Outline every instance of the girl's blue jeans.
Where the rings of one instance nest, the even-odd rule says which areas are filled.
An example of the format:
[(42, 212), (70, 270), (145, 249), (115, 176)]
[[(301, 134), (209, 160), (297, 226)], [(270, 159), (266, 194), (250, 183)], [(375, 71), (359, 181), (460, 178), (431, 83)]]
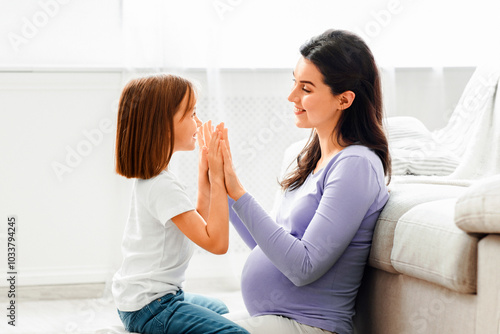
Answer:
[(160, 298), (153, 301), (138, 311), (130, 312), (123, 312), (118, 310), (119, 315), (127, 331), (148, 334), (201, 334), (222, 333), (226, 334), (243, 333), (250, 333), (221, 315), (229, 312), (224, 302), (199, 295), (184, 293), (181, 289), (175, 294), (168, 294)]

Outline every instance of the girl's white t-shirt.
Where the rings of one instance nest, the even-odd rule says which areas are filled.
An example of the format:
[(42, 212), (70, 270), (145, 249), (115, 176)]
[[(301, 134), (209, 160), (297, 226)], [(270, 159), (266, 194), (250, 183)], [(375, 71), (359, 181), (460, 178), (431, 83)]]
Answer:
[(194, 244), (176, 227), (171, 218), (195, 208), (185, 191), (185, 187), (172, 172), (165, 170), (155, 177), (147, 180), (136, 179), (133, 186), (130, 211), (122, 242), (123, 263), (113, 278), (112, 291), (117, 308), (121, 311), (129, 312), (139, 310), (155, 299), (170, 293), (175, 293), (181, 288), (185, 278), (185, 272), (194, 250)]

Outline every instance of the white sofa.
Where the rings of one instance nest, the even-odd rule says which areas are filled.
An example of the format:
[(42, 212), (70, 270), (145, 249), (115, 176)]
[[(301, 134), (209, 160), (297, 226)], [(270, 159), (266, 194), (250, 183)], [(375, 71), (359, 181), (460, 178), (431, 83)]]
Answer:
[(387, 123), (389, 142), (396, 176), (390, 186), (390, 198), (380, 216), (375, 230), (369, 261), (358, 296), (355, 326), (357, 334), (392, 334), (435, 333), (500, 334), (500, 76), (500, 70), (496, 67), (478, 67), (469, 81), (446, 127), (432, 132), (416, 119), (409, 117), (388, 118)]
[(390, 186), (391, 196), (379, 218), (375, 231), (369, 262), (358, 297), (355, 321), (356, 334), (464, 333), (491, 334), (500, 334), (500, 175), (486, 178), (469, 187), (440, 184), (412, 183), (395, 183)]

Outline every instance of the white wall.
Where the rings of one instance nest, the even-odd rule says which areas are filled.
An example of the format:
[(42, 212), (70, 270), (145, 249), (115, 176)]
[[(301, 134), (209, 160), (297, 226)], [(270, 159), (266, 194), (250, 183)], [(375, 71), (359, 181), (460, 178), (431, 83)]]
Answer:
[(147, 0), (140, 1), (102, 0), (73, 1), (69, 0), (0, 0), (0, 64), (19, 66), (83, 65), (88, 66), (167, 67), (282, 68), (287, 67), (294, 62), (300, 45), (311, 37), (331, 28), (353, 30), (365, 40), (382, 66), (476, 66), (483, 58), (500, 51), (500, 44), (494, 42), (500, 27), (497, 17), (500, 10), (500, 2), (489, 0), (462, 1), (444, 0), (360, 0), (342, 1), (320, 0), (309, 2), (298, 0), (278, 1), (256, 0), (201, 0), (179, 1)]
[[(1, 217), (13, 214), (18, 216), (17, 238), (19, 285), (102, 281), (116, 262), (119, 246), (120, 223), (126, 218), (124, 201), (127, 197), (127, 184), (113, 173), (113, 152), (115, 113), (115, 104), (121, 83), (121, 75), (117, 73), (85, 73), (65, 72), (55, 73), (33, 72), (2, 72), (0, 78), (1, 124), (1, 149), (2, 153), (0, 197)], [(5, 237), (6, 228), (2, 228), (1, 235)], [(62, 170), (57, 173), (54, 166)]]
[(474, 68), (466, 67), (457, 67), (455, 68), (407, 68), (385, 69), (382, 72), (382, 76), (385, 106), (388, 116), (397, 116), (408, 115), (413, 116), (419, 119), (427, 126), (429, 130), (435, 130), (445, 126), (458, 101), (466, 84), (472, 75)]
[[(0, 143), (2, 162), (0, 166), (0, 219), (5, 222), (0, 227), (1, 245), (5, 245), (8, 215), (18, 215), (17, 245), (18, 249), (18, 285), (85, 283), (108, 281), (121, 262), (120, 243), (128, 212), (130, 181), (115, 175), (113, 160), (116, 108), (122, 85), (133, 75), (112, 70), (87, 71), (81, 70), (47, 70), (38, 72), (9, 70), (0, 71)], [(266, 209), (270, 209), (281, 164), (281, 154), (287, 145), (308, 135), (308, 131), (294, 128), (290, 104), (286, 99), (291, 84), (292, 70), (236, 70), (215, 72), (187, 71), (180, 73), (198, 81), (202, 88), (198, 108), (202, 119), (225, 120), (230, 130), (230, 138), (242, 181)], [(449, 68), (442, 70), (410, 68), (383, 70), (384, 93), (388, 115), (412, 115), (419, 118), (432, 130), (445, 124), (473, 70), (469, 68)], [(222, 274), (238, 275), (242, 264), (241, 254), (245, 254), (245, 247), (233, 235), (230, 253), (222, 258), (198, 252), (189, 273), (193, 277)], [(194, 201), (196, 192), (196, 152), (186, 152), (174, 156), (173, 167), (185, 181)], [(0, 262), (6, 263), (6, 246), (0, 248)]]

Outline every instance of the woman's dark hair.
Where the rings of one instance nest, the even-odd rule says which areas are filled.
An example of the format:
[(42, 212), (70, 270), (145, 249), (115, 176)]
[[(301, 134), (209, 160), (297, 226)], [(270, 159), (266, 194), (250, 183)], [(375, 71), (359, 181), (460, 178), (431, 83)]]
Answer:
[[(329, 86), (333, 95), (338, 95), (346, 91), (351, 91), (355, 93), (355, 97), (350, 107), (343, 111), (332, 134), (336, 133), (338, 143), (344, 147), (355, 143), (366, 146), (374, 151), (382, 161), (384, 172), (390, 183), (391, 171), (391, 159), (388, 147), (388, 141), (383, 126), (382, 93), (379, 72), (371, 51), (362, 39), (351, 32), (339, 30), (327, 30), (322, 34), (312, 38), (300, 47), (300, 52), (303, 57), (313, 63), (322, 74), (324, 83)], [(301, 186), (305, 181), (307, 177), (315, 168), (321, 156), (319, 138), (314, 129), (308, 142), (297, 158), (297, 166), (280, 184), (284, 190), (293, 190)]]

